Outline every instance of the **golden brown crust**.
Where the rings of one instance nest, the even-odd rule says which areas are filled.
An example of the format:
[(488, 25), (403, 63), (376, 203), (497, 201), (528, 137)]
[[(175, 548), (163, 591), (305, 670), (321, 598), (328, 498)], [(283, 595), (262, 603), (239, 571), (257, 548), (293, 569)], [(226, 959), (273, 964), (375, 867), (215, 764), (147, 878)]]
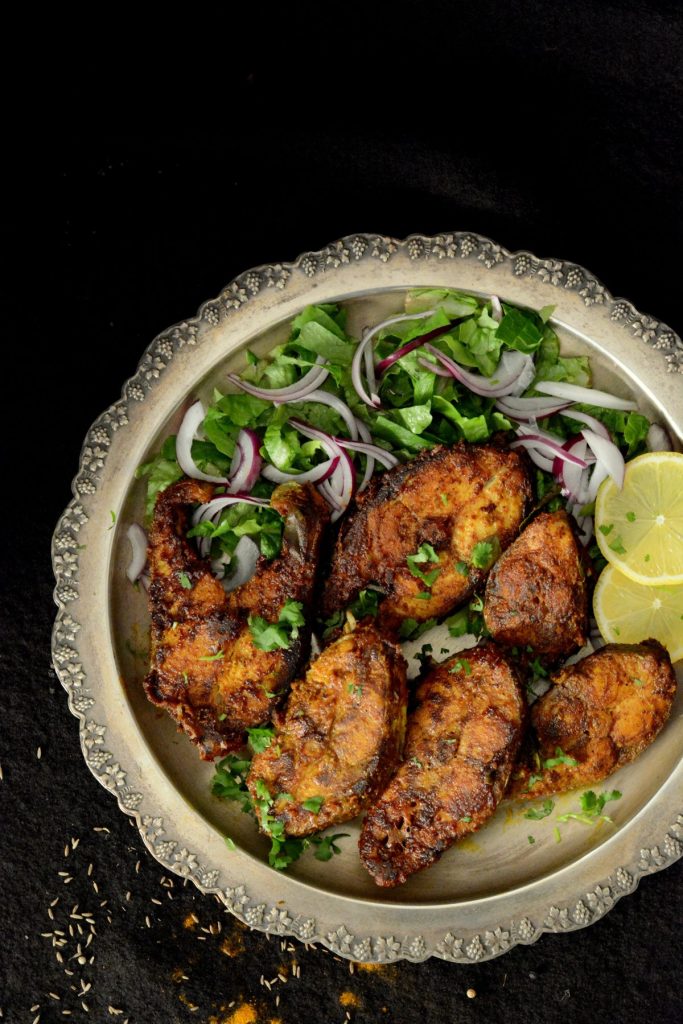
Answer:
[(526, 707), (517, 675), (506, 655), (491, 642), (465, 651), (434, 668), (417, 690), (417, 708), (409, 718), (404, 762), (365, 820), (359, 843), (361, 861), (379, 886), (388, 887), (403, 883), (410, 875), (434, 863), (456, 840), (478, 829), (493, 813), (507, 785), (520, 744), (525, 721)]
[[(275, 800), (271, 814), (283, 821), (287, 835), (304, 836), (355, 817), (383, 789), (400, 760), (404, 740), (407, 698), (406, 665), (399, 648), (381, 635), (371, 623), (357, 628), (326, 648), (308, 670), (305, 678), (293, 683), (285, 713), (279, 715), (274, 739), (265, 751), (254, 756), (247, 782), (252, 795), (257, 798), (256, 782), (261, 779)], [(310, 798), (322, 798), (321, 808), (316, 814), (301, 805)], [(288, 793), (287, 799), (277, 797)]]
[(303, 629), (287, 650), (261, 651), (254, 645), (246, 619), (251, 613), (276, 622), (286, 599), (300, 601), (309, 615), (322, 532), (328, 519), (327, 505), (311, 485), (287, 484), (275, 490), (271, 504), (286, 520), (281, 553), (270, 562), (260, 558), (254, 578), (228, 595), (212, 573), (209, 561), (201, 558), (185, 536), (191, 506), (211, 500), (214, 486), (193, 480), (183, 480), (158, 495), (149, 538), (151, 633), (151, 667), (143, 687), (152, 702), (167, 709), (197, 746), (202, 757), (209, 760), (242, 746), (245, 728), (268, 721), (274, 700), (267, 694), (281, 695), (306, 652), (307, 634)]
[[(347, 606), (363, 588), (371, 584), (380, 587), (386, 595), (381, 603), (378, 621), (385, 630), (396, 631), (405, 617), (421, 621), (443, 615), (468, 598), (487, 573), (470, 565), (474, 545), (497, 537), (503, 551), (516, 536), (532, 493), (524, 456), (498, 445), (460, 443), (450, 447), (438, 446), (372, 480), (366, 491), (358, 497), (355, 508), (345, 517), (338, 537), (323, 598), (323, 612), (326, 617)], [(410, 572), (406, 559), (417, 552), (423, 543), (431, 544), (439, 556), (439, 575), (430, 589)], [(454, 567), (463, 562), (469, 566), (464, 575)], [(437, 566), (430, 563), (422, 568), (431, 572)]]
[(533, 647), (535, 653), (554, 661), (585, 645), (588, 625), (588, 600), (586, 580), (581, 554), (568, 514), (563, 511), (539, 514), (502, 555), (491, 571), (486, 584), (484, 611), (486, 626), (497, 641), (509, 646)]
[[(676, 678), (667, 651), (654, 639), (635, 645), (610, 644), (553, 676), (554, 685), (531, 709), (531, 743), (522, 761), (515, 769), (506, 796), (517, 799), (530, 799), (597, 783), (637, 757), (655, 738), (668, 718), (676, 690)], [(579, 763), (575, 766), (563, 764), (543, 769), (543, 763), (556, 757), (557, 749)]]

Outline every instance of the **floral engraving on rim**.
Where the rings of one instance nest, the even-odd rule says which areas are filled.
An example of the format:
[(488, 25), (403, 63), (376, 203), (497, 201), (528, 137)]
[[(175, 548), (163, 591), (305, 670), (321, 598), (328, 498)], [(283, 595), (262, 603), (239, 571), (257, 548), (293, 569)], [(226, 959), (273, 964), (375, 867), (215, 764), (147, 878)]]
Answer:
[(106, 748), (106, 728), (91, 717), (98, 701), (88, 683), (79, 652), (77, 635), (81, 627), (68, 608), (79, 599), (79, 532), (88, 521), (87, 501), (97, 491), (114, 433), (128, 424), (130, 403), (143, 402), (180, 349), (200, 344), (200, 325), (214, 327), (266, 288), (285, 289), (296, 273), (311, 277), (363, 259), (376, 259), (385, 264), (403, 250), (411, 260), (477, 259), (489, 270), (508, 260), (515, 276), (537, 275), (545, 284), (578, 292), (585, 305), (606, 305), (611, 319), (663, 356), (669, 372), (683, 373), (683, 344), (670, 327), (637, 311), (627, 300), (613, 298), (604, 286), (583, 267), (563, 261), (538, 258), (527, 252), (511, 253), (489, 239), (464, 231), (428, 237), (415, 235), (401, 241), (377, 235), (353, 235), (335, 242), (316, 252), (304, 254), (291, 264), (272, 264), (251, 269), (235, 278), (218, 297), (204, 304), (195, 318), (176, 325), (155, 338), (143, 355), (135, 375), (123, 386), (122, 397), (100, 416), (88, 431), (73, 487), (74, 497), (56, 525), (52, 547), (53, 569), (56, 582), (54, 596), (58, 609), (53, 633), (52, 650), (54, 668), (68, 696), (70, 710), (80, 721), (80, 739), (85, 761), (95, 777), (116, 796), (121, 809), (134, 817), (145, 845), (165, 868), (193, 881), (202, 892), (217, 894), (236, 917), (253, 927), (283, 935), (292, 935), (308, 943), (320, 942), (342, 956), (381, 963), (404, 958), (419, 962), (432, 955), (463, 964), (494, 958), (519, 943), (532, 943), (543, 933), (581, 928), (607, 913), (621, 896), (634, 891), (641, 877), (664, 868), (683, 855), (683, 814), (679, 815), (655, 847), (641, 849), (634, 863), (621, 867), (575, 903), (549, 907), (542, 921), (507, 921), (491, 931), (459, 937), (449, 931), (431, 947), (424, 936), (355, 936), (343, 925), (322, 935), (315, 919), (294, 914), (291, 909), (253, 902), (244, 885), (220, 888), (220, 870), (203, 865), (196, 855), (165, 834), (164, 820), (144, 805), (144, 796), (129, 784), (127, 771)]

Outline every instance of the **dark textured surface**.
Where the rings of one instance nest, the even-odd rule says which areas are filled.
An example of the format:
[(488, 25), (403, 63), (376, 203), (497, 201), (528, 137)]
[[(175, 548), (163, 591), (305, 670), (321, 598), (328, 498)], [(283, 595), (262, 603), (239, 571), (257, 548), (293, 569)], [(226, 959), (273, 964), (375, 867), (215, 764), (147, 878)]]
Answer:
[[(51, 531), (67, 499), (80, 445), (89, 423), (114, 399), (150, 339), (252, 264), (288, 259), (355, 230), (402, 235), (464, 228), (487, 234), (504, 245), (583, 263), (615, 290), (680, 329), (681, 165), (680, 18), (673, 3), (572, 4), (472, 4), (456, 9), (451, 43), (444, 34), (448, 3), (412, 10), (354, 56), (320, 35), (285, 64), (248, 45), (230, 69), (210, 68), (224, 111), (210, 127), (176, 137), (108, 137), (42, 148), (33, 168), (35, 188), (7, 196), (31, 252), (13, 249), (21, 276), (35, 288), (30, 299), (9, 298), (4, 340), (14, 364), (5, 384), (14, 416), (2, 456), (6, 494), (3, 510), (0, 837), (1, 909), (0, 1002), (4, 1020), (172, 1022), (329, 1022), (498, 1021), (672, 1021), (680, 1018), (680, 935), (682, 862), (646, 880), (599, 922), (571, 935), (548, 936), (484, 965), (465, 967), (434, 961), (353, 972), (330, 954), (248, 933), (213, 900), (164, 877), (117, 806), (84, 767), (76, 727), (49, 661), (49, 636), (54, 614), (48, 550)], [(169, 103), (205, 74), (188, 54), (157, 65), (155, 87)], [(25, 212), (46, 197), (60, 222), (54, 258), (45, 245), (48, 220), (32, 226)], [(33, 473), (34, 496), (26, 506), (9, 505), (9, 490), (28, 493), (27, 468)], [(368, 94), (357, 107), (341, 98), (353, 78)], [(120, 88), (129, 71), (118, 62), (100, 70)], [(98, 78), (95, 62), (79, 74), (82, 92)], [(81, 913), (91, 911), (96, 933), (86, 949), (89, 926)], [(360, 111), (373, 116), (372, 131), (360, 128)], [(60, 951), (47, 934), (57, 929), (66, 941)], [(367, 15), (361, 21), (364, 39), (373, 28)], [(50, 298), (56, 280), (62, 298)]]

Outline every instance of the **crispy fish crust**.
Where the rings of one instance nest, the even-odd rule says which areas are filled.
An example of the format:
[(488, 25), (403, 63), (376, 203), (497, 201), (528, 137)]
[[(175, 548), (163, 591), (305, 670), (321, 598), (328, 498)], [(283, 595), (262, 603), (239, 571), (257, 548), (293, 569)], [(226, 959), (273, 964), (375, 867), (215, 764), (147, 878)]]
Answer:
[(478, 829), (493, 813), (506, 788), (524, 730), (526, 706), (516, 672), (504, 653), (491, 643), (465, 651), (435, 668), (417, 690), (418, 706), (409, 719), (403, 763), (377, 803), (370, 809), (362, 829), (359, 845), (362, 862), (377, 884), (386, 888), (403, 883), (412, 874), (434, 863), (456, 840)]
[[(554, 686), (531, 707), (531, 743), (513, 774), (506, 796), (517, 799), (530, 799), (597, 783), (637, 757), (655, 738), (668, 718), (676, 690), (676, 678), (667, 652), (656, 640), (649, 640), (637, 645), (608, 645), (553, 676)], [(557, 750), (579, 762), (576, 767), (563, 764), (543, 770), (542, 763), (557, 756)]]
[[(400, 761), (405, 733), (407, 694), (405, 662), (398, 646), (383, 637), (372, 624), (360, 626), (331, 644), (311, 665), (304, 679), (293, 682), (285, 713), (278, 715), (275, 737), (267, 750), (254, 756), (247, 782), (253, 796), (257, 798), (256, 781), (262, 780), (275, 800), (272, 813), (284, 823), (286, 834), (303, 837), (334, 824), (352, 819), (382, 791)], [(318, 814), (304, 808), (301, 804), (312, 797), (324, 798)], [(293, 799), (277, 799), (283, 793), (290, 794)]]
[(497, 641), (509, 646), (532, 647), (536, 653), (553, 662), (586, 644), (588, 622), (588, 604), (586, 578), (578, 545), (567, 513), (562, 510), (552, 513), (542, 513), (530, 524), (503, 554), (491, 571), (486, 584), (484, 614), (486, 626)]
[[(504, 550), (517, 534), (532, 492), (524, 456), (498, 445), (460, 443), (450, 447), (438, 446), (372, 480), (366, 491), (357, 497), (356, 508), (345, 518), (336, 543), (329, 576), (323, 595), (323, 612), (326, 617), (347, 606), (368, 584), (377, 585), (387, 594), (380, 606), (379, 623), (385, 630), (396, 631), (405, 617), (421, 621), (443, 615), (469, 597), (486, 573), (470, 564), (475, 544), (495, 538)], [(439, 556), (439, 574), (430, 589), (411, 573), (406, 558), (416, 553), (423, 543), (431, 544)], [(465, 562), (469, 568), (463, 576), (454, 566)], [(431, 572), (437, 565), (424, 563), (420, 568)]]
[(167, 709), (197, 746), (202, 758), (210, 760), (242, 745), (244, 729), (268, 721), (273, 703), (267, 693), (282, 694), (306, 653), (307, 635), (303, 629), (287, 650), (261, 651), (253, 643), (247, 620), (251, 613), (274, 623), (288, 598), (302, 603), (309, 616), (320, 544), (328, 513), (326, 504), (311, 485), (285, 484), (274, 490), (270, 505), (285, 518), (281, 553), (271, 562), (261, 558), (252, 579), (228, 595), (205, 561), (185, 538), (190, 507), (212, 499), (214, 486), (193, 480), (184, 480), (164, 490), (157, 498), (149, 539), (151, 634), (151, 667), (143, 685), (150, 701)]

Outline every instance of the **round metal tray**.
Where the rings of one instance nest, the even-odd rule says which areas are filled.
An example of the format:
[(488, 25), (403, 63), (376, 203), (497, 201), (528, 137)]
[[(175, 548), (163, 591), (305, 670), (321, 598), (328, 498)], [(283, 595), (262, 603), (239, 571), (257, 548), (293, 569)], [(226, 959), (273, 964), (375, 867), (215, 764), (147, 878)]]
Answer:
[[(379, 891), (360, 865), (356, 845), (358, 821), (344, 826), (343, 853), (322, 864), (308, 852), (284, 874), (267, 867), (266, 846), (249, 816), (211, 796), (209, 781), (213, 771), (166, 716), (147, 703), (140, 684), (146, 669), (148, 616), (144, 594), (133, 591), (124, 574), (129, 555), (125, 531), (130, 522), (142, 518), (143, 488), (133, 473), (166, 434), (176, 429), (189, 396), (210, 397), (213, 386), (225, 387), (227, 370), (241, 367), (245, 345), (263, 353), (285, 338), (290, 320), (307, 303), (344, 301), (352, 333), (400, 308), (406, 288), (443, 285), (537, 308), (554, 304), (553, 322), (566, 354), (589, 353), (597, 385), (636, 395), (642, 409), (667, 426), (679, 447), (683, 438), (683, 344), (670, 328), (611, 295), (589, 272), (574, 264), (509, 251), (471, 232), (399, 240), (373, 235), (353, 235), (290, 263), (262, 266), (241, 274), (192, 318), (163, 332), (149, 345), (120, 399), (96, 420), (85, 439), (71, 501), (58, 523), (52, 542), (58, 612), (53, 635), (53, 659), (72, 711), (80, 720), (80, 737), (86, 763), (97, 779), (115, 795), (122, 810), (134, 816), (148, 849), (165, 868), (191, 880), (204, 892), (217, 894), (236, 916), (254, 928), (323, 944), (341, 956), (363, 961), (422, 960), (432, 955), (459, 962), (483, 961), (549, 931), (577, 929), (598, 919), (623, 895), (634, 890), (640, 878), (672, 863), (683, 852), (680, 752), (683, 748), (681, 697), (659, 738), (638, 760), (609, 779), (624, 795), (613, 807), (614, 825), (566, 824), (557, 843), (553, 817), (537, 823), (523, 818), (525, 807), (504, 803), (484, 829), (446, 853), (439, 863), (395, 891)], [(557, 814), (577, 807), (572, 794), (557, 800)], [(226, 832), (238, 844), (234, 853), (223, 842)]]

